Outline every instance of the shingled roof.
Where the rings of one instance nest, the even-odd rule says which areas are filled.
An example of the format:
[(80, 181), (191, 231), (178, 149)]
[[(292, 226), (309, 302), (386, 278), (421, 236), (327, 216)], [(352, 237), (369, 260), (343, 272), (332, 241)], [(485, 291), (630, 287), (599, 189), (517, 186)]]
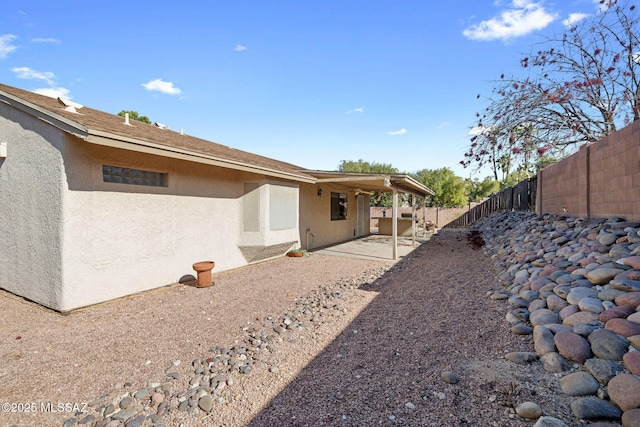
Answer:
[(64, 105), (57, 99), (9, 86), (0, 84), (0, 100), (81, 138), (88, 142), (171, 157), (272, 176), (303, 182), (315, 182), (315, 178), (301, 167), (191, 136), (145, 123), (131, 120), (127, 126), (123, 117), (83, 106), (75, 112), (66, 110)]

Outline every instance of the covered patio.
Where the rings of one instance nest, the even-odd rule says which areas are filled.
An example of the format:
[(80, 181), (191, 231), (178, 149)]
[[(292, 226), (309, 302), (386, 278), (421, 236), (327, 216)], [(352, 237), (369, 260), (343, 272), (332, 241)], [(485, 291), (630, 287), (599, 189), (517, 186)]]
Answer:
[[(378, 248), (375, 252), (389, 260), (389, 255), (382, 255), (380, 251), (387, 251), (390, 255), (390, 259), (397, 260), (399, 256), (405, 256), (400, 253), (400, 247), (405, 247), (408, 240), (413, 248), (416, 244), (416, 198), (422, 201), (423, 206), (427, 198), (436, 194), (432, 190), (410, 176), (402, 174), (381, 174), (321, 171), (305, 171), (306, 173), (315, 177), (317, 186), (325, 183), (338, 184), (352, 188), (356, 195), (364, 194), (370, 195), (375, 192), (392, 193), (391, 235), (389, 240), (380, 235), (376, 245), (372, 247)], [(400, 239), (398, 228), (399, 193), (415, 196), (412, 199), (411, 235)], [(332, 247), (336, 248), (344, 245), (352, 250), (358, 243), (365, 241), (367, 237)], [(388, 244), (379, 244), (383, 242)]]
[[(373, 234), (366, 237), (356, 239), (339, 244), (330, 246), (313, 251), (311, 253), (316, 254), (374, 260), (387, 261), (393, 260), (392, 253), (389, 249), (392, 244), (392, 236), (380, 235)], [(414, 240), (408, 237), (398, 237), (396, 253), (397, 259), (401, 259), (408, 255), (416, 249), (422, 244), (430, 240), (434, 233), (431, 232), (417, 235)]]

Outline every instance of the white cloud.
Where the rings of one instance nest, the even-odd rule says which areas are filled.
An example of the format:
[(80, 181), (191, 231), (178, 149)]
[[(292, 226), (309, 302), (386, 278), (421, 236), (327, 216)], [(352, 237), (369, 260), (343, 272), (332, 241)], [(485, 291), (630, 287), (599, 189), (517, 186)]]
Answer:
[(11, 34), (0, 35), (0, 59), (4, 59), (11, 53), (17, 49), (17, 46), (13, 45), (12, 41), (18, 37), (12, 34)]
[(568, 28), (570, 28), (574, 26), (579, 22), (589, 17), (589, 14), (583, 13), (573, 13), (569, 14), (568, 18), (563, 21), (563, 25)]
[(31, 79), (42, 80), (49, 84), (54, 84), (55, 74), (52, 72), (39, 72), (32, 69), (28, 67), (15, 67), (10, 70), (15, 73), (17, 78), (26, 79)]
[(53, 38), (34, 38), (33, 37), (32, 42), (37, 43), (45, 43), (60, 44), (60, 40)]
[(361, 113), (364, 111), (364, 108), (360, 107), (352, 109), (346, 112), (348, 113), (346, 114)]
[(238, 52), (244, 51), (248, 49), (246, 46), (240, 45), (238, 45), (233, 49)]
[(141, 85), (145, 88), (150, 91), (156, 91), (171, 95), (177, 95), (181, 93), (181, 91), (179, 88), (175, 87), (173, 83), (164, 81), (161, 79), (155, 79)]
[(387, 132), (387, 134), (392, 135), (401, 135), (407, 133), (407, 130), (404, 128), (401, 129), (396, 131), (391, 131)]
[(469, 132), (469, 135), (474, 136), (486, 134), (488, 134), (493, 131), (494, 131), (495, 127), (493, 126), (486, 127), (484, 126), (477, 126), (472, 128), (471, 128)]
[(45, 88), (35, 89), (33, 92), (54, 98), (58, 98), (59, 97), (67, 99), (71, 99), (70, 92), (69, 90), (63, 87), (53, 87), (49, 88)]
[(542, 5), (531, 0), (513, 0), (511, 9), (502, 11), (499, 15), (488, 20), (483, 21), (479, 24), (470, 26), (463, 31), (463, 35), (470, 39), (486, 41), (491, 40), (501, 40), (505, 41), (509, 39), (526, 35), (534, 31), (543, 29), (556, 19), (558, 15), (547, 12)]

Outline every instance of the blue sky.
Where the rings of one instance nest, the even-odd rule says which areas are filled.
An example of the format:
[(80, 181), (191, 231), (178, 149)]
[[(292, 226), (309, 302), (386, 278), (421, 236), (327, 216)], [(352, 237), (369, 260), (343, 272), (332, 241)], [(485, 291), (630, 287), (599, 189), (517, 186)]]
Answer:
[[(449, 167), (462, 177), (470, 177), (471, 170), (460, 167), (475, 114), (487, 105), (477, 95), (488, 95), (492, 84), (502, 74), (519, 73), (519, 59), (547, 36), (563, 33), (567, 19), (580, 19), (597, 11), (597, 0), (454, 0), (446, 2), (422, 0), (285, 0), (183, 1), (179, 2), (76, 0), (53, 1), (5, 0), (0, 5), (0, 83), (54, 96), (61, 96), (89, 107), (113, 113), (130, 109), (184, 133), (313, 169), (334, 170), (342, 160), (365, 160), (391, 164), (404, 172)], [(481, 178), (490, 173), (482, 170), (473, 176)]]

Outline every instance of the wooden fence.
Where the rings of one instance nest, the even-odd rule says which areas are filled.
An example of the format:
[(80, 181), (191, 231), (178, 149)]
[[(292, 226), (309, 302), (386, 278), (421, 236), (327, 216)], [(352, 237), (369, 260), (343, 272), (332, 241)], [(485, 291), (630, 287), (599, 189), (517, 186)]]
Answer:
[(515, 186), (504, 189), (498, 193), (495, 193), (483, 202), (470, 210), (456, 219), (445, 225), (445, 227), (467, 227), (480, 219), (497, 211), (524, 211), (535, 212), (537, 187), (537, 177), (532, 177), (519, 183)]

